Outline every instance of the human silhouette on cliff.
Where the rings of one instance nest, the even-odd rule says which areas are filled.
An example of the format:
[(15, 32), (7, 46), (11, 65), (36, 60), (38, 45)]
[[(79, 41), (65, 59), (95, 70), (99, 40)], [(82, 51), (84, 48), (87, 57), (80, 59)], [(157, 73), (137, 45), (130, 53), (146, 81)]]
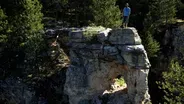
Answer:
[(129, 17), (131, 13), (131, 8), (130, 8), (128, 3), (126, 3), (124, 8), (123, 11), (122, 16), (123, 14), (123, 28), (127, 28), (128, 27)]

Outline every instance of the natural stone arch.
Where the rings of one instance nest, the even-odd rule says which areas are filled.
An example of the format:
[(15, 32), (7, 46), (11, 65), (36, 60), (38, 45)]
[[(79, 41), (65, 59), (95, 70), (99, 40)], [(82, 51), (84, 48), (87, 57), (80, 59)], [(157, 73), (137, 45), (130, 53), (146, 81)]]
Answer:
[[(66, 76), (65, 91), (69, 98), (70, 104), (91, 104), (95, 100), (98, 100), (98, 96), (102, 95), (105, 90), (109, 89), (113, 79), (117, 76), (121, 74), (123, 75), (127, 84), (128, 92), (127, 90), (128, 95), (128, 99), (126, 104), (129, 102), (133, 104), (146, 103), (149, 99), (147, 80), (147, 77), (149, 70), (150, 65), (145, 51), (143, 46), (142, 46), (140, 38), (135, 28), (129, 28), (125, 29), (120, 29), (110, 30), (112, 29), (103, 30), (103, 32), (97, 32), (98, 41), (102, 43), (94, 44), (88, 44), (84, 35), (83, 34), (84, 29), (76, 30), (69, 32), (69, 34), (71, 41), (70, 45), (71, 47), (70, 52), (70, 56), (71, 64), (67, 71)], [(107, 41), (111, 44), (104, 44), (105, 41)], [(97, 104), (101, 103), (97, 101)]]
[[(148, 70), (144, 70), (138, 69), (140, 70), (134, 69), (128, 69), (126, 65), (122, 65), (112, 62), (101, 62), (100, 65), (100, 70), (98, 70), (88, 75), (90, 77), (85, 76), (86, 71), (85, 73), (83, 70), (83, 75), (78, 74), (80, 77), (76, 78), (73, 80), (72, 81), (79, 82), (80, 82), (77, 88), (77, 84), (71, 84), (71, 81), (72, 80), (67, 80), (70, 81), (65, 83), (70, 83), (70, 84), (66, 85), (65, 88), (70, 95), (69, 94), (70, 100), (70, 104), (79, 104), (76, 102), (87, 99), (90, 100), (94, 100), (97, 96), (101, 96), (105, 90), (110, 89), (112, 82), (113, 79), (117, 76), (121, 74), (122, 74), (124, 78), (127, 85), (128, 96), (129, 100), (128, 102), (132, 102), (134, 104), (138, 104), (138, 102), (146, 100), (149, 100), (149, 96), (147, 90), (148, 92), (147, 82), (145, 79), (147, 78)], [(69, 76), (72, 77), (70, 74), (73, 73), (82, 73), (81, 71), (78, 72), (73, 66), (74, 72), (67, 73), (68, 78)], [(76, 93), (82, 93), (81, 95)], [(77, 70), (81, 70), (82, 69), (77, 69)]]

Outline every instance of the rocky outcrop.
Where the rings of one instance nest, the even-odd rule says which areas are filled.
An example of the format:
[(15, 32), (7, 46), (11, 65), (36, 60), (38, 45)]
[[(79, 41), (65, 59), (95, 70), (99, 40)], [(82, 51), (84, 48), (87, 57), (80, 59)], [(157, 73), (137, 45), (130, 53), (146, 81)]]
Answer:
[[(149, 98), (147, 81), (147, 77), (149, 70), (150, 65), (144, 48), (141, 43), (141, 40), (135, 28), (119, 29), (113, 29), (101, 27), (87, 27), (83, 28), (64, 28), (56, 30), (50, 30), (46, 31), (48, 40), (49, 48), (48, 52), (45, 53), (41, 56), (49, 58), (49, 62), (45, 62), (46, 67), (41, 68), (48, 72), (45, 74), (41, 73), (34, 75), (30, 74), (25, 78), (14, 77), (10, 77), (0, 81), (0, 103), (9, 103), (42, 104), (51, 103), (55, 104), (57, 103), (68, 104), (68, 96), (70, 104), (136, 104), (145, 103), (149, 102)], [(110, 92), (106, 91), (111, 89), (113, 83), (115, 78), (120, 77), (118, 76), (123, 76), (128, 87), (122, 90), (117, 90)], [(65, 47), (62, 44), (68, 45), (69, 50), (70, 62), (71, 63), (65, 75), (65, 70), (68, 65), (69, 61), (65, 53), (66, 49), (65, 50), (59, 49)], [(53, 35), (59, 35), (57, 42), (61, 44), (57, 44)], [(66, 96), (64, 92), (67, 94)]]
[(117, 102), (116, 98), (111, 97), (110, 96), (111, 100), (105, 102), (108, 104), (145, 104), (149, 102), (148, 85), (147, 78), (149, 70), (150, 64), (145, 50), (142, 44), (141, 45), (141, 40), (135, 28), (117, 29), (109, 29), (111, 28), (106, 29), (101, 27), (94, 29), (90, 27), (85, 28), (77, 29), (71, 29), (69, 33), (70, 42), (67, 44), (70, 45), (70, 58), (71, 64), (67, 70), (66, 75), (66, 80), (64, 89), (66, 94), (69, 96), (69, 100), (70, 104), (100, 104), (104, 103), (103, 99), (102, 99), (104, 95), (104, 91), (110, 89), (112, 83), (115, 78), (119, 76), (123, 76), (127, 85), (127, 91), (121, 99), (125, 99)]

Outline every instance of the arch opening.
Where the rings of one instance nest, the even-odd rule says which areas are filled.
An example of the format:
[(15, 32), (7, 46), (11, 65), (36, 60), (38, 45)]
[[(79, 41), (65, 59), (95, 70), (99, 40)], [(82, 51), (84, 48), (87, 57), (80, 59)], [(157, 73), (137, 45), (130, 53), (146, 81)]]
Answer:
[(124, 76), (123, 75), (119, 75), (113, 78), (115, 79), (112, 79), (112, 82), (110, 86), (110, 89), (104, 91), (102, 97), (101, 97), (103, 104), (122, 104), (122, 102), (127, 102), (128, 100), (128, 93), (127, 84)]

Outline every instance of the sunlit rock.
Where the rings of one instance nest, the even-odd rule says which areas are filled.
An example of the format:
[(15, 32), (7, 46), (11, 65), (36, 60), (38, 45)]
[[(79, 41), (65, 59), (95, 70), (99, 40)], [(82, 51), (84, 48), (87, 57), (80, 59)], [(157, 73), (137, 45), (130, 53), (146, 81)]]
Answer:
[(141, 44), (141, 40), (135, 28), (117, 29), (113, 29), (95, 28), (89, 27), (91, 28), (83, 28), (72, 30), (72, 32), (70, 28), (69, 34), (70, 50), (70, 58), (71, 64), (68, 69), (66, 74), (65, 93), (69, 96), (69, 100), (70, 104), (101, 104), (107, 96), (104, 92), (111, 89), (113, 81), (118, 76), (123, 76), (125, 80), (127, 86), (125, 92), (121, 95), (121, 91), (114, 92), (112, 93), (108, 93), (108, 98), (107, 100), (108, 104), (139, 104), (143, 103), (145, 104), (149, 102), (150, 98), (148, 92), (148, 84), (147, 79), (149, 71), (150, 64), (145, 50), (143, 45)]

